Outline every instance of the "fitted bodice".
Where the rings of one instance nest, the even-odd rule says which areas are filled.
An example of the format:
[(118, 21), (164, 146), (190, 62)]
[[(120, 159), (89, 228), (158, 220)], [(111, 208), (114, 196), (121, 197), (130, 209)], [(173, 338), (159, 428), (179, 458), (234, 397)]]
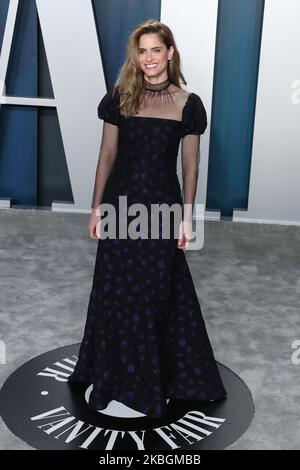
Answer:
[(177, 166), (177, 157), (181, 134), (181, 122), (174, 120), (162, 118), (142, 117), (133, 116), (125, 119), (121, 116), (119, 131), (119, 139), (118, 152), (114, 164), (111, 175), (114, 175), (113, 179), (114, 183), (123, 181), (124, 185), (129, 188), (137, 194), (143, 194), (147, 188), (151, 195), (152, 190), (170, 192), (174, 190), (180, 190), (179, 183), (176, 170)]
[(118, 154), (115, 163), (124, 166), (129, 165), (135, 168), (156, 169), (169, 169), (172, 173), (176, 167), (176, 162), (181, 135), (181, 122), (174, 120), (164, 118), (144, 117), (135, 116), (127, 118), (121, 117), (119, 132), (119, 137)]
[[(144, 203), (147, 198), (153, 200), (156, 196), (160, 199), (172, 200), (173, 196), (177, 201), (180, 193), (180, 186), (176, 171), (178, 150), (181, 139), (188, 135), (198, 136), (204, 132), (207, 124), (205, 108), (199, 96), (194, 93), (181, 92), (176, 95), (173, 100), (157, 107), (155, 102), (144, 108), (140, 108), (139, 112), (134, 116), (126, 117), (120, 113), (120, 101), (118, 93), (113, 94), (111, 88), (102, 99), (98, 107), (98, 116), (106, 122), (118, 127), (116, 151), (116, 155), (110, 176), (107, 181), (104, 196), (106, 200), (118, 195), (125, 194), (135, 200), (141, 197)], [(93, 201), (93, 207), (96, 207), (97, 189), (97, 176), (96, 178)], [(112, 136), (117, 134), (112, 128)]]

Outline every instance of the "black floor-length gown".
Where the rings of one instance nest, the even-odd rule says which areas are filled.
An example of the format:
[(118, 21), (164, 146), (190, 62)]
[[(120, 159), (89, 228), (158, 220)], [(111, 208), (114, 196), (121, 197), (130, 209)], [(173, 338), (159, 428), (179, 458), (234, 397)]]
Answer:
[[(68, 381), (94, 384), (89, 400), (89, 407), (98, 410), (104, 409), (111, 400), (116, 400), (151, 417), (163, 417), (167, 411), (166, 399), (212, 400), (227, 396), (217, 367), (184, 251), (176, 246), (178, 240), (174, 238), (166, 239), (160, 237), (156, 239), (145, 238), (133, 239), (99, 239), (93, 281), (84, 333), (75, 369)], [(139, 115), (126, 118), (120, 113), (118, 93), (112, 95), (112, 87), (102, 99), (98, 107), (98, 116), (106, 122), (116, 125), (119, 129), (118, 153), (111, 173), (107, 181), (101, 203), (109, 202), (117, 208), (119, 195), (127, 195), (127, 206), (140, 201), (150, 207), (150, 203), (182, 203), (181, 191), (176, 169), (180, 139), (189, 134), (202, 134), (207, 125), (205, 108), (199, 96), (193, 92), (189, 94), (181, 111), (181, 120), (165, 117)]]

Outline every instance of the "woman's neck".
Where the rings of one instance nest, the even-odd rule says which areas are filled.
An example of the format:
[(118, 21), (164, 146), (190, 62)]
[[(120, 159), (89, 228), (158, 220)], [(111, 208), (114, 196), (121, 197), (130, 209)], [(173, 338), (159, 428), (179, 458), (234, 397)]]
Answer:
[(171, 83), (170, 79), (168, 78), (156, 83), (153, 83), (149, 82), (144, 76), (143, 83), (143, 88), (147, 91), (159, 91), (167, 89)]

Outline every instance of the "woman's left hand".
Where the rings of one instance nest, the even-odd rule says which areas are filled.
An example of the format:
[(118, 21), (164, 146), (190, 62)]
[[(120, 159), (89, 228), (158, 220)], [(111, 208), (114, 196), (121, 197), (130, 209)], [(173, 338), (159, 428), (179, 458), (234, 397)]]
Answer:
[(183, 249), (187, 249), (189, 245), (189, 243), (192, 237), (192, 226), (191, 222), (183, 220), (182, 220), (179, 225), (179, 237), (177, 245), (178, 248)]

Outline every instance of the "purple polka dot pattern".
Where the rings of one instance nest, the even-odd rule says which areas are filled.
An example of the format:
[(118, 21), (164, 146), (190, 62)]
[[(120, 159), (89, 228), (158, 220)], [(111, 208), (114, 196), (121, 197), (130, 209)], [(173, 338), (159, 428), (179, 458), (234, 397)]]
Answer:
[[(83, 338), (80, 347), (77, 364), (68, 381), (94, 384), (89, 400), (90, 409), (100, 410), (105, 408), (111, 400), (116, 400), (153, 418), (163, 417), (167, 412), (166, 398), (201, 400), (217, 399), (225, 396), (226, 392), (217, 367), (184, 251), (177, 248), (177, 238), (163, 239), (161, 235), (161, 224), (159, 224), (159, 239), (99, 239), (93, 280)], [(183, 133), (201, 133), (205, 127), (203, 110), (197, 95), (193, 94), (184, 110), (182, 122), (163, 118), (123, 117), (119, 112), (118, 103), (108, 92), (99, 104), (98, 113), (100, 118), (119, 126), (120, 146), (113, 170), (107, 182), (102, 201), (111, 203), (118, 209), (119, 195), (127, 195), (127, 204), (140, 202), (148, 205), (157, 202), (170, 204), (182, 202), (180, 185), (176, 173), (176, 166), (179, 142)]]

